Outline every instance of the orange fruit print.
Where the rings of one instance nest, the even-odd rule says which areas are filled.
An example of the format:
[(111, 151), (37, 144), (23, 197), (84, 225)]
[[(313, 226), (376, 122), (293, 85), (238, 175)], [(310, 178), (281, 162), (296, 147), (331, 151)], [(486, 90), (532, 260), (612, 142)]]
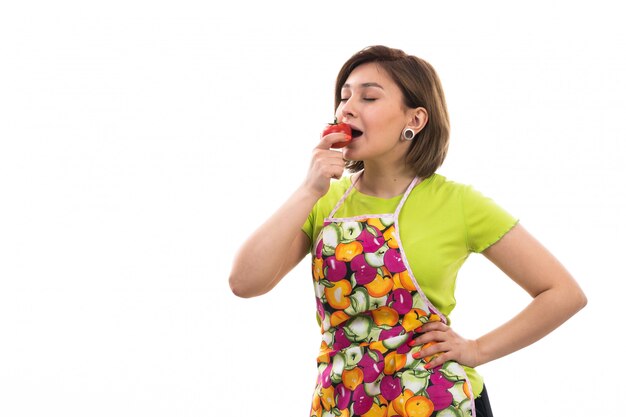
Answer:
[(390, 292), (394, 285), (394, 281), (390, 278), (377, 274), (373, 281), (369, 283), (364, 285), (368, 292), (370, 296), (377, 298), (378, 297), (382, 297), (386, 295)]
[(429, 398), (422, 396), (415, 396), (406, 401), (405, 406), (405, 417), (426, 417), (431, 416), (434, 410), (434, 406), (432, 402)]
[(360, 368), (356, 367), (350, 370), (345, 370), (342, 374), (342, 381), (345, 387), (352, 391), (360, 384), (362, 383), (363, 379), (363, 372)]

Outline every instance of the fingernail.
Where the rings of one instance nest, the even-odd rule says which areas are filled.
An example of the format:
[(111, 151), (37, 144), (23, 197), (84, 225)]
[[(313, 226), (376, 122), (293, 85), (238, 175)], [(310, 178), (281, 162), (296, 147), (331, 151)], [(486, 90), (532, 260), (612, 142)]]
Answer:
[(420, 354), (421, 352), (419, 351), (412, 354), (413, 359), (418, 359), (420, 358)]
[(427, 364), (425, 365), (424, 366), (425, 369), (430, 369), (431, 367), (431, 365), (429, 364)]
[(418, 327), (416, 330), (417, 333), (422, 332), (422, 327)]
[(409, 341), (408, 345), (412, 347), (418, 344), (415, 339), (410, 341)]

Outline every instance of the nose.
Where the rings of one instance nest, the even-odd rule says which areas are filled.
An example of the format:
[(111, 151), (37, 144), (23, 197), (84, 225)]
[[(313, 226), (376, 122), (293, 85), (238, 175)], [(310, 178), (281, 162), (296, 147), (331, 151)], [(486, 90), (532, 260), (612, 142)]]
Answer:
[(336, 116), (339, 121), (343, 121), (344, 119), (356, 117), (356, 111), (355, 107), (352, 97), (346, 101), (341, 103), (337, 109)]

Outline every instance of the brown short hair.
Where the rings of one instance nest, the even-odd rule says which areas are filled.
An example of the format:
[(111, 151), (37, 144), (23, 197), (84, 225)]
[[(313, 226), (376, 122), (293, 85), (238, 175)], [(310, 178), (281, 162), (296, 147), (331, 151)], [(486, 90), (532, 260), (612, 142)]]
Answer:
[[(335, 88), (335, 109), (339, 106), (341, 99), (341, 90), (351, 72), (360, 65), (373, 62), (379, 65), (392, 79), (398, 86), (402, 92), (405, 105), (409, 108), (424, 107), (428, 113), (428, 121), (426, 125), (413, 139), (406, 156), (406, 163), (414, 168), (417, 175), (423, 178), (430, 177), (442, 164), (447, 154), (450, 130), (449, 118), (444, 94), (440, 80), (434, 68), (427, 62), (417, 57), (407, 54), (401, 50), (379, 45), (366, 47), (348, 59), (338, 73)], [(345, 166), (348, 171), (355, 172), (363, 169), (364, 165), (363, 161), (346, 161)]]

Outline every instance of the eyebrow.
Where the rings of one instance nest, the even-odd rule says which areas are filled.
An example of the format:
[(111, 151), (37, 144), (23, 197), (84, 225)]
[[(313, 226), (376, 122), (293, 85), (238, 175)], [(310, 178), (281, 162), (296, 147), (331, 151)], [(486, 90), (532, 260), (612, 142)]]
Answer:
[[(359, 84), (361, 88), (374, 87), (376, 87), (384, 90), (384, 89), (380, 84), (373, 82), (366, 82), (366, 83)], [(345, 83), (342, 87), (342, 89), (347, 88), (349, 88), (351, 85), (347, 83)]]

